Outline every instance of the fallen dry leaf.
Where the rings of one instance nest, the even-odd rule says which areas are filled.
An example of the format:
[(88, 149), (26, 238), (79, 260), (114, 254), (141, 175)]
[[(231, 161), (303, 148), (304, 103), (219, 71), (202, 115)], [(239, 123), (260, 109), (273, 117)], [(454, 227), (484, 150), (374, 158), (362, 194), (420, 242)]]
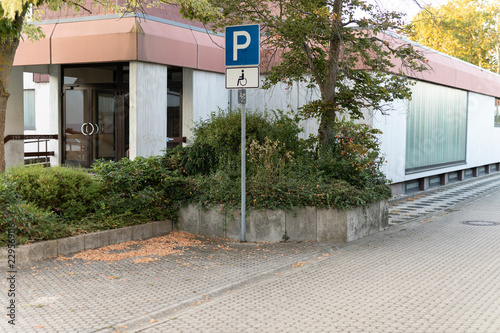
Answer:
[(70, 258), (60, 256), (57, 260), (81, 259), (89, 261), (105, 261), (112, 262), (130, 258), (139, 257), (132, 262), (140, 263), (160, 260), (157, 258), (151, 258), (151, 256), (165, 256), (176, 253), (181, 255), (184, 251), (183, 247), (204, 246), (207, 242), (198, 240), (195, 235), (181, 231), (173, 231), (167, 235), (158, 237), (142, 241), (130, 241), (111, 245), (95, 249), (90, 249), (79, 253)]

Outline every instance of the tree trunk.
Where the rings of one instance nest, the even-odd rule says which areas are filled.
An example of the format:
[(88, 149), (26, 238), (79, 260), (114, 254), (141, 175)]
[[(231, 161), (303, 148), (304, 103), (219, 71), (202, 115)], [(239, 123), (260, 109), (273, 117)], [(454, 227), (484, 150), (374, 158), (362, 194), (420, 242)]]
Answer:
[(343, 0), (335, 0), (332, 14), (333, 18), (332, 27), (336, 33), (330, 42), (329, 55), (328, 53), (329, 63), (324, 84), (324, 88), (321, 92), (322, 96), (323, 107), (328, 108), (322, 112), (322, 118), (320, 124), (319, 132), (320, 142), (326, 147), (329, 141), (336, 119), (335, 96), (336, 98), (336, 84), (338, 79), (339, 69), (340, 53), (342, 46), (342, 42), (340, 37), (342, 26), (341, 14)]
[[(5, 148), (4, 143), (6, 119), (7, 103), (10, 94), (8, 93), (11, 74), (15, 53), (19, 44), (19, 36), (12, 36), (10, 37), (0, 37), (0, 172), (5, 171)], [(14, 24), (19, 27), (22, 27), (22, 17), (17, 17)]]

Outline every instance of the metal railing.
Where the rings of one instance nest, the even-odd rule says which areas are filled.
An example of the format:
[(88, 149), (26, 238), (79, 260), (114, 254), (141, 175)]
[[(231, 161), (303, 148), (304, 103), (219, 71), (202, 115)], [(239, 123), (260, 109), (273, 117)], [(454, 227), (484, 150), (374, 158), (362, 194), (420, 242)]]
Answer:
[[(49, 157), (54, 155), (54, 151), (48, 151), (48, 142), (53, 139), (57, 140), (59, 135), (7, 135), (4, 139), (4, 144), (12, 140), (24, 140), (25, 150), (24, 154), (25, 164), (39, 163), (46, 164), (50, 164)], [(32, 151), (26, 152), (26, 144), (32, 144), (36, 143), (37, 146), (36, 151)]]

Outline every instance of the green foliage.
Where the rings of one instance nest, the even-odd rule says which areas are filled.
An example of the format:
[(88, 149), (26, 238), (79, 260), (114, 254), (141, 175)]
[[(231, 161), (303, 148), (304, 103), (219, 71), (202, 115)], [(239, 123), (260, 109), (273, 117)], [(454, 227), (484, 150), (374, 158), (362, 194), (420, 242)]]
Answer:
[[(293, 126), (269, 126), (280, 118), (259, 118), (258, 133), (252, 133), (254, 138), (247, 147), (247, 207), (257, 209), (290, 209), (307, 206), (332, 207), (343, 209), (366, 204), (391, 197), (391, 191), (384, 176), (379, 170), (383, 162), (377, 138), (380, 131), (350, 122), (339, 122), (334, 129), (337, 134), (325, 149), (319, 149), (320, 144), (317, 140), (302, 141), (297, 138), (297, 123)], [(236, 115), (230, 112), (221, 112), (212, 115), (212, 119), (200, 125), (202, 130), (196, 129), (196, 142), (208, 142), (218, 146), (209, 152), (213, 154), (209, 160), (214, 161), (223, 156), (227, 159), (222, 161), (210, 172), (198, 173), (191, 183), (193, 195), (191, 201), (206, 206), (223, 205), (227, 208), (237, 208), (240, 204), (240, 172), (237, 157), (239, 151), (234, 152), (232, 159), (230, 152), (237, 149), (237, 137), (234, 130), (229, 124), (236, 126), (238, 122)], [(261, 142), (256, 139), (268, 128), (278, 128), (280, 133), (274, 133), (273, 139), (266, 136)], [(189, 163), (204, 163), (196, 160), (206, 160), (205, 152), (197, 157), (193, 156)], [(181, 161), (178, 165), (179, 169), (186, 170), (185, 163)], [(178, 148), (176, 155), (182, 154), (183, 148)], [(287, 140), (287, 144), (276, 138)], [(215, 133), (207, 130), (212, 127)]]
[(214, 170), (215, 170), (218, 164), (218, 155), (214, 147), (205, 143), (196, 143), (196, 142), (186, 147), (178, 146), (172, 150), (166, 152), (166, 158), (169, 158), (173, 166), (177, 168), (182, 174), (191, 176), (194, 175), (208, 175)]
[(411, 24), (407, 25), (405, 31), (410, 39), (434, 49), (445, 53), (494, 72), (500, 73), (499, 53), (500, 49), (500, 33), (499, 29), (500, 1), (462, 0), (451, 0), (446, 3), (438, 6), (427, 6), (415, 16)]
[(99, 184), (86, 170), (64, 167), (45, 168), (41, 166), (33, 166), (10, 169), (8, 173), (11, 179), (17, 185), (17, 191), (25, 201), (35, 204), (42, 209), (50, 210), (59, 216), (61, 219), (70, 220), (79, 219), (96, 210), (96, 201), (100, 196), (102, 192)]
[(375, 129), (363, 124), (356, 124), (351, 121), (343, 121), (336, 124), (334, 128), (336, 135), (330, 139), (326, 148), (322, 149), (318, 152), (318, 166), (322, 174), (329, 178), (344, 180), (354, 186), (361, 187), (366, 187), (374, 185), (381, 185), (387, 183), (385, 176), (381, 173), (380, 168), (384, 162), (383, 156), (381, 154), (377, 136), (381, 134), (380, 130)]
[(97, 215), (102, 216), (111, 215), (116, 212), (126, 213), (130, 216), (141, 217), (153, 220), (176, 219), (175, 208), (175, 203), (187, 200), (189, 196), (186, 179), (182, 178), (179, 170), (173, 170), (171, 160), (160, 156), (145, 158), (139, 157), (132, 161), (128, 159), (123, 159), (117, 162), (109, 161), (98, 161), (91, 167), (101, 181), (105, 195), (100, 203)]
[[(194, 144), (190, 147), (177, 149), (171, 156), (179, 162), (179, 166), (187, 175), (208, 174), (220, 168), (231, 170), (239, 169), (241, 155), (240, 151), (241, 141), (241, 114), (239, 110), (219, 110), (219, 112), (213, 112), (208, 120), (197, 124), (193, 131), (195, 136)], [(263, 112), (256, 112), (248, 111), (246, 115), (246, 138), (247, 148), (253, 140), (257, 143), (262, 144), (268, 139), (272, 141), (278, 141), (289, 150), (299, 152), (303, 150), (303, 143), (297, 136), (302, 130), (298, 125), (298, 120), (296, 116), (281, 111)]]
[(0, 177), (0, 244), (7, 243), (9, 232), (13, 235), (16, 244), (20, 244), (30, 240), (42, 238), (43, 240), (45, 226), (55, 223), (55, 216), (51, 213), (38, 208), (37, 206), (26, 202), (16, 190), (16, 185), (12, 180), (12, 176), (3, 174)]
[[(179, 206), (189, 203), (196, 203), (203, 206), (223, 205), (227, 209), (240, 208), (240, 197), (239, 132), (232, 128), (240, 124), (239, 113), (231, 111), (221, 111), (195, 129), (197, 136), (193, 145), (169, 150), (162, 156), (111, 161), (96, 161), (91, 171), (66, 167), (43, 168), (36, 166), (12, 169), (0, 177), (0, 245), (7, 242), (9, 229), (13, 230), (19, 243), (55, 238), (136, 224), (153, 220), (176, 219), (176, 213)], [(308, 206), (345, 209), (374, 202), (392, 196), (387, 181), (380, 171), (382, 162), (377, 137), (379, 131), (349, 122), (336, 123), (335, 134), (326, 149), (320, 149), (321, 145), (318, 140), (299, 140), (297, 135), (301, 131), (295, 119), (281, 112), (266, 114), (250, 113), (246, 123), (251, 123), (247, 145), (247, 209), (291, 209)]]
[(286, 147), (285, 145), (280, 143), (279, 140), (273, 141), (266, 137), (265, 142), (261, 144), (255, 140), (253, 140), (248, 151), (248, 170), (247, 172), (251, 178), (257, 179), (265, 183), (280, 182), (286, 175), (286, 166), (293, 161), (293, 152)]
[(363, 110), (370, 106), (373, 110), (383, 110), (386, 105), (395, 99), (411, 97), (411, 91), (405, 75), (427, 69), (423, 55), (403, 40), (385, 32), (398, 30), (402, 24), (403, 13), (385, 11), (375, 4), (359, 0), (328, 0), (324, 1), (296, 0), (279, 0), (275, 1), (257, 0), (236, 1), (230, 0), (204, 0), (221, 14), (209, 17), (203, 12), (195, 9), (185, 12), (188, 17), (206, 21), (215, 30), (222, 30), (225, 26), (254, 23), (260, 24), (261, 32), (262, 58), (261, 62), (267, 73), (263, 87), (269, 88), (279, 82), (291, 85), (299, 81), (318, 88), (322, 98), (306, 106), (304, 115), (318, 117), (323, 144), (333, 133), (333, 127), (338, 116), (343, 113), (353, 118), (361, 118)]

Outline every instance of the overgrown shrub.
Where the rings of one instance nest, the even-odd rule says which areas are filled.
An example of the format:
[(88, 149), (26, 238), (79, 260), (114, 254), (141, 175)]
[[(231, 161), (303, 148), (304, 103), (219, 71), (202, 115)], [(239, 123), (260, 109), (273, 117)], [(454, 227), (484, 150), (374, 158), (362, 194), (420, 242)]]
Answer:
[(44, 226), (52, 225), (55, 221), (55, 216), (50, 212), (40, 209), (36, 205), (28, 203), (16, 192), (16, 184), (12, 181), (12, 177), (2, 173), (0, 176), (0, 244), (6, 244), (8, 241), (8, 236), (10, 231), (16, 244), (21, 244), (31, 240), (44, 239), (44, 231), (48, 229)]
[(40, 208), (50, 210), (57, 214), (61, 219), (70, 220), (80, 219), (90, 213), (95, 211), (96, 207), (96, 203), (102, 193), (101, 185), (84, 169), (64, 167), (61, 166), (49, 168), (45, 168), (41, 166), (31, 166), (10, 169), (8, 173), (10, 178), (16, 185), (16, 192), (20, 194), (23, 199), (30, 203), (34, 204)]
[(260, 181), (268, 184), (281, 181), (286, 175), (286, 169), (288, 164), (293, 162), (293, 156), (294, 152), (290, 150), (283, 144), (277, 140), (273, 141), (266, 137), (263, 144), (253, 140), (247, 152), (248, 157), (247, 170), (249, 177), (255, 181)]
[[(301, 141), (296, 137), (299, 132), (297, 123), (280, 133), (260, 140), (254, 139), (247, 147), (247, 206), (259, 209), (283, 209), (308, 206), (331, 207), (343, 209), (366, 204), (390, 197), (391, 191), (384, 176), (380, 170), (383, 160), (381, 156), (377, 136), (380, 132), (367, 126), (344, 121), (337, 124), (336, 131), (337, 135), (327, 147), (321, 147), (317, 140)], [(204, 177), (196, 177), (193, 200), (204, 205), (216, 205), (221, 204), (231, 208), (239, 207), (240, 201), (240, 179), (239, 162), (234, 159), (236, 166), (219, 165), (214, 172)], [(202, 130), (195, 129), (196, 142), (225, 143), (214, 151), (224, 151), (224, 145), (231, 146), (227, 151), (237, 150), (237, 136), (229, 124), (237, 126), (235, 114), (226, 111), (212, 116), (212, 119), (201, 125)], [(285, 138), (288, 144), (281, 142), (278, 137)], [(263, 122), (262, 129), (268, 128), (268, 124)], [(217, 135), (207, 130), (211, 128), (215, 131)], [(224, 136), (233, 138), (224, 141)]]
[[(190, 167), (195, 164), (202, 165), (203, 174), (207, 174), (221, 168), (230, 169), (239, 168), (241, 156), (240, 150), (241, 144), (241, 115), (240, 110), (219, 110), (219, 112), (213, 112), (208, 120), (198, 123), (193, 130), (195, 137), (193, 148), (187, 148), (186, 156), (188, 153), (191, 164), (180, 163), (188, 175), (198, 174), (196, 168)], [(246, 141), (247, 147), (254, 141), (261, 145), (266, 142), (266, 138), (271, 141), (278, 141), (290, 151), (300, 153), (303, 149), (303, 142), (297, 136), (302, 130), (298, 125), (298, 118), (282, 111), (262, 112), (256, 112), (248, 111), (246, 115)]]
[(138, 157), (133, 161), (128, 159), (123, 159), (117, 162), (109, 161), (98, 161), (91, 167), (102, 183), (103, 189), (105, 194), (101, 200), (97, 214), (101, 216), (111, 215), (115, 212), (128, 213), (132, 216), (143, 217), (152, 220), (176, 219), (175, 211), (176, 203), (188, 200), (189, 194), (187, 186), (187, 180), (180, 176), (179, 170), (174, 170), (169, 159), (159, 156), (146, 158)]
[[(187, 203), (196, 203), (207, 206), (223, 204), (227, 209), (240, 208), (240, 155), (240, 111), (221, 111), (212, 114), (209, 120), (200, 124), (193, 130), (197, 137), (192, 145), (167, 151), (161, 156), (114, 161), (96, 161), (91, 171), (65, 167), (44, 168), (40, 167), (16, 168), (0, 176), (0, 244), (6, 244), (9, 227), (14, 226), (17, 241), (21, 243), (125, 226), (153, 220), (176, 219), (177, 207)], [(343, 209), (366, 204), (390, 197), (391, 191), (380, 169), (383, 162), (377, 138), (379, 131), (349, 122), (339, 122), (335, 130), (337, 134), (326, 147), (319, 145), (318, 140), (299, 140), (298, 135), (301, 131), (297, 119), (282, 112), (249, 113), (247, 120), (247, 208), (252, 209), (291, 209), (308, 206)]]
[(384, 161), (379, 145), (378, 136), (381, 132), (380, 130), (371, 128), (364, 124), (356, 124), (351, 121), (341, 121), (335, 125), (335, 130), (336, 135), (329, 141), (327, 148), (318, 150), (318, 167), (323, 172), (326, 177), (331, 178), (344, 180), (355, 186), (362, 187), (368, 187), (374, 185), (386, 184), (387, 180), (380, 169)]
[(219, 156), (213, 146), (205, 143), (196, 143), (196, 142), (188, 146), (183, 147), (179, 145), (175, 148), (166, 152), (165, 157), (170, 163), (173, 169), (178, 170), (183, 175), (191, 176), (196, 175), (207, 175), (216, 170), (218, 163)]

